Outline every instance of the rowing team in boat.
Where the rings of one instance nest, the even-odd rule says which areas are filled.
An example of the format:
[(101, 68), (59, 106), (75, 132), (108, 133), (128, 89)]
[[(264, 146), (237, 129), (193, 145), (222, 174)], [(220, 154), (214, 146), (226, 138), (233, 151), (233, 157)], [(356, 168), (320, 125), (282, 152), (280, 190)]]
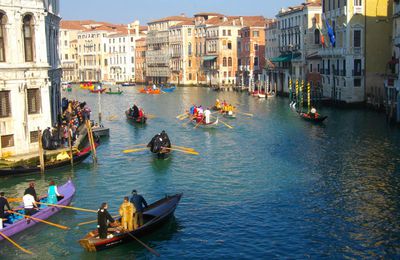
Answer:
[[(103, 202), (98, 210), (98, 226), (97, 224), (98, 232), (98, 239), (104, 239), (111, 238), (114, 236), (112, 234), (108, 234), (109, 227), (117, 228), (117, 233), (125, 231), (132, 231), (138, 228), (143, 225), (143, 210), (149, 206), (143, 196), (138, 194), (136, 190), (132, 190), (132, 197), (124, 197), (124, 200), (119, 209), (119, 213), (121, 217), (120, 224), (115, 220), (107, 210), (108, 208), (108, 204)], [(114, 231), (114, 229), (111, 230)]]
[(315, 108), (311, 108), (310, 112), (308, 113), (303, 113), (303, 117), (306, 117), (312, 119), (316, 119), (320, 117), (320, 115)]
[(130, 108), (129, 109), (129, 116), (130, 116), (135, 119), (139, 119), (143, 117), (144, 115), (144, 110), (142, 108), (138, 108), (136, 104), (135, 104)]
[[(31, 182), (28, 187), (25, 191), (22, 200), (24, 208), (24, 215), (31, 216), (35, 214), (40, 208), (37, 204), (41, 204), (40, 199), (37, 195), (35, 188), (35, 183)], [(13, 224), (14, 221), (17, 220), (17, 216), (14, 216), (12, 207), (11, 209), (8, 199), (4, 195), (6, 194), (2, 191), (0, 194), (0, 229), (3, 229), (3, 223), (9, 224)], [(52, 205), (57, 204), (58, 200), (61, 200), (64, 196), (59, 193), (56, 186), (54, 181), (50, 181), (48, 191), (46, 204), (50, 204)], [(30, 220), (28, 218), (27, 223), (29, 224)], [(5, 210), (6, 206), (8, 209), (8, 211)]]
[(232, 104), (228, 104), (225, 100), (221, 103), (220, 103), (219, 99), (216, 99), (215, 105), (215, 109), (220, 111), (222, 114), (233, 115), (234, 113), (235, 108)]
[(200, 106), (193, 105), (189, 110), (189, 115), (191, 119), (191, 120), (195, 120), (198, 123), (203, 122), (206, 124), (210, 124), (211, 122), (211, 112), (209, 108), (204, 109), (201, 104)]

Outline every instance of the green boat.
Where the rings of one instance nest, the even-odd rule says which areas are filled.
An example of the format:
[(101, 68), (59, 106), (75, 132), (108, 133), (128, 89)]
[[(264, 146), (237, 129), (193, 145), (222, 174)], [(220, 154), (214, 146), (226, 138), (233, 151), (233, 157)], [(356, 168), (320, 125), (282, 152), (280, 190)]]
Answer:
[(114, 92), (110, 91), (109, 92), (105, 92), (105, 94), (111, 94), (120, 95), (124, 92), (122, 91), (118, 91)]

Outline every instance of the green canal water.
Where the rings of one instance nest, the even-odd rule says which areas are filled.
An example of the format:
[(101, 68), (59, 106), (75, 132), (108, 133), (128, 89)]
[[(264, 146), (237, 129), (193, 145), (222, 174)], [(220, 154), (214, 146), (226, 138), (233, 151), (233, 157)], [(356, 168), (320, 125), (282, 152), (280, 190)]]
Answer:
[[(112, 213), (116, 212), (124, 196), (129, 195), (132, 189), (137, 189), (150, 203), (168, 194), (183, 192), (183, 197), (172, 220), (159, 231), (142, 239), (161, 254), (161, 259), (212, 259), (331, 258), (397, 258), (400, 253), (400, 159), (400, 135), (398, 129), (388, 127), (382, 114), (360, 110), (320, 109), (329, 117), (323, 125), (314, 125), (302, 120), (290, 109), (288, 100), (281, 98), (259, 100), (244, 93), (218, 92), (202, 88), (181, 88), (170, 94), (156, 95), (138, 94), (135, 87), (123, 88), (123, 95), (101, 95), (101, 106), (104, 125), (111, 129), (111, 137), (103, 141), (98, 150), (99, 164), (93, 165), (90, 158), (73, 169), (51, 171), (44, 174), (5, 178), (0, 179), (0, 188), (10, 196), (21, 196), (29, 181), (36, 181), (38, 193), (45, 193), (49, 181), (53, 179), (60, 184), (72, 177), (77, 189), (73, 202), (74, 207), (97, 209), (102, 201), (108, 202)], [(68, 232), (41, 224), (12, 237), (19, 243), (35, 253), (34, 259), (144, 259), (155, 258), (147, 250), (134, 242), (98, 253), (87, 253), (76, 242), (96, 225), (76, 227), (77, 223), (94, 219), (96, 214), (64, 210), (49, 220), (72, 228)], [(235, 104), (243, 112), (253, 113), (254, 117), (239, 116), (234, 120), (223, 119), (235, 128), (229, 129), (222, 125), (212, 130), (196, 129), (175, 118), (192, 104), (212, 105), (217, 97)], [(166, 160), (158, 160), (147, 151), (123, 155), (122, 150), (129, 149), (132, 145), (145, 143), (162, 130), (166, 130), (173, 144), (195, 148), (201, 155), (195, 156), (175, 152)], [(135, 102), (156, 117), (143, 127), (131, 125), (124, 119), (124, 111)], [(86, 101), (92, 108), (92, 118), (97, 118), (98, 96), (75, 88), (72, 93), (65, 93), (66, 97)], [(32, 259), (3, 240), (0, 244), (1, 259)]]

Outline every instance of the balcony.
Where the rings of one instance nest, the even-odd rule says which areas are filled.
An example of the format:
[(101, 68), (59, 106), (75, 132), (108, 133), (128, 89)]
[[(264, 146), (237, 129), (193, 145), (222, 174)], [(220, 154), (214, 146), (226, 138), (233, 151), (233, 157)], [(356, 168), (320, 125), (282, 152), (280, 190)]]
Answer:
[(329, 47), (329, 48), (320, 49), (318, 52), (320, 56), (338, 56), (342, 56), (346, 55), (346, 48), (333, 48)]

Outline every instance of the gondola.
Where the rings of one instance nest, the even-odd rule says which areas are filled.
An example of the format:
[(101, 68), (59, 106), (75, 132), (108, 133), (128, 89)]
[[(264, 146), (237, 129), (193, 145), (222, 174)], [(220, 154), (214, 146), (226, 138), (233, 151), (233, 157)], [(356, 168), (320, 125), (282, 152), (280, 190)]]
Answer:
[(136, 86), (136, 83), (130, 82), (123, 82), (125, 83), (121, 83), (122, 88), (123, 87)]
[(136, 118), (130, 115), (129, 110), (129, 109), (125, 111), (125, 112), (127, 119), (133, 123), (141, 124), (145, 124), (147, 120), (147, 117), (145, 115), (141, 117), (138, 117)]
[(88, 90), (92, 93), (102, 93), (107, 89), (104, 88), (102, 89), (95, 89), (97, 90), (92, 89)]
[(133, 236), (139, 238), (150, 234), (158, 229), (172, 217), (177, 206), (182, 196), (182, 193), (171, 196), (168, 196), (153, 203), (146, 208), (143, 213), (144, 225), (131, 232), (123, 231), (119, 228), (108, 228), (108, 239), (98, 239), (98, 230), (94, 230), (88, 233), (83, 239), (79, 240), (80, 245), (86, 250), (92, 252), (108, 249), (134, 240)]
[(109, 92), (105, 92), (105, 94), (118, 95), (120, 95), (124, 92), (122, 91), (113, 91), (115, 92), (111, 91), (107, 91)]
[[(29, 228), (35, 225), (40, 222), (32, 220), (29, 221), (23, 218), (25, 217), (19, 215), (13, 214), (8, 217), (7, 221), (3, 222), (4, 228), (0, 231), (9, 237), (12, 236)], [(58, 205), (66, 206), (70, 204), (73, 197), (75, 193), (75, 186), (70, 179), (68, 182), (61, 186), (57, 187), (59, 193), (65, 196), (57, 202), (57, 206)], [(45, 220), (49, 218), (60, 211), (61, 211), (62, 207), (57, 207), (47, 206), (41, 203), (40, 206), (39, 211), (32, 215), (32, 217), (43, 220)], [(17, 213), (24, 214), (24, 211), (22, 207), (19, 207), (13, 210), (17, 212)], [(47, 197), (43, 197), (40, 201), (46, 203), (47, 201)], [(4, 239), (3, 236), (0, 236), (0, 241)]]
[(192, 124), (198, 127), (204, 128), (208, 128), (208, 129), (217, 127), (219, 120), (217, 116), (215, 120), (216, 121), (211, 122), (207, 124), (203, 121), (202, 120), (200, 124), (199, 124), (196, 119), (197, 118), (192, 118), (191, 120)]
[[(4, 168), (0, 168), (0, 177), (7, 176), (12, 176), (26, 174), (41, 173), (40, 166), (14, 166), (16, 167)], [(71, 162), (70, 158), (67, 159), (53, 162), (49, 162), (45, 163), (45, 170), (47, 170), (59, 168), (63, 167), (68, 166), (72, 163)], [(74, 165), (79, 163), (85, 160), (90, 155), (91, 151), (90, 147), (88, 147), (74, 155), (73, 159)]]
[(306, 113), (299, 113), (299, 116), (303, 119), (310, 122), (319, 123), (323, 122), (327, 117), (327, 116), (316, 115), (315, 117), (310, 116), (310, 114)]

